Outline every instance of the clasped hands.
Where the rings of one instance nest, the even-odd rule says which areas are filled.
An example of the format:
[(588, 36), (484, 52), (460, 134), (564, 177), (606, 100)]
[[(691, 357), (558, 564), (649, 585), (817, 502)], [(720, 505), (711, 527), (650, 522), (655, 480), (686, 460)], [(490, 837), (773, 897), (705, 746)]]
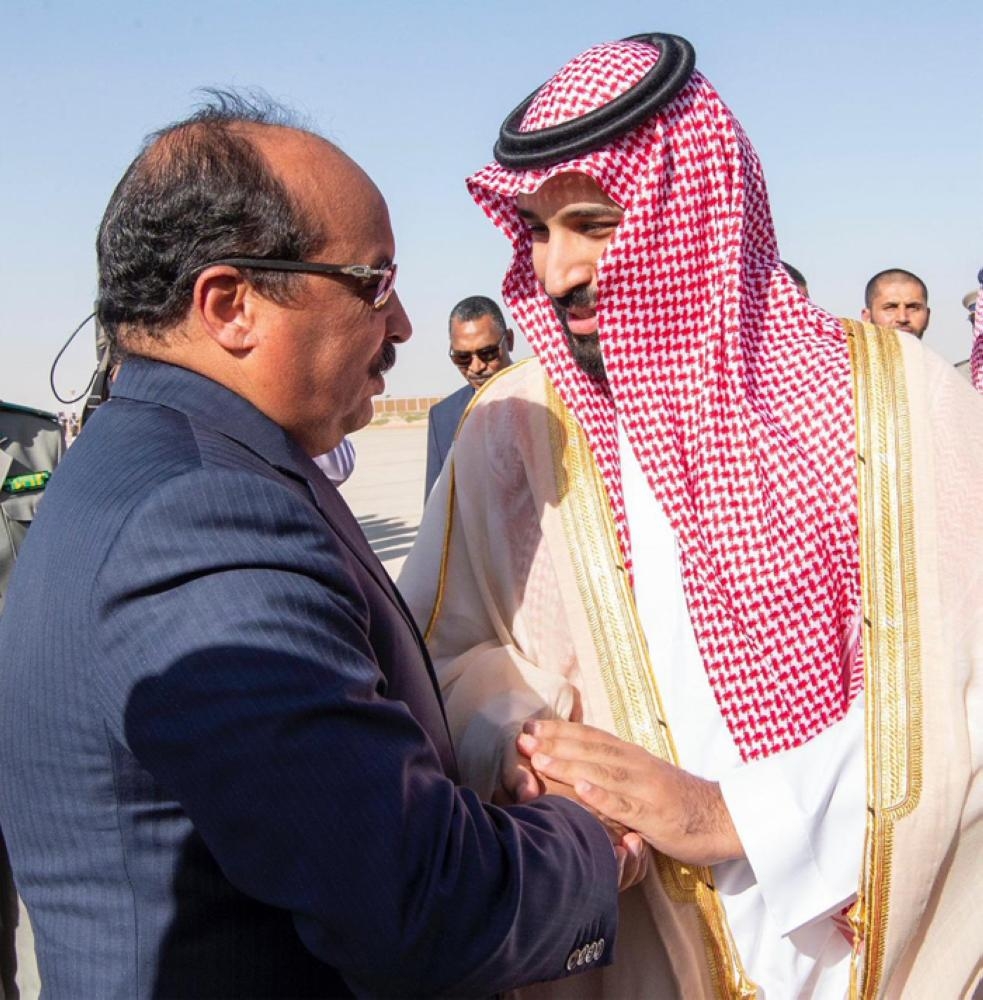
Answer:
[(606, 825), (622, 867), (622, 890), (645, 877), (647, 851), (643, 850), (643, 842), (682, 863), (706, 866), (745, 855), (718, 784), (690, 773), (604, 731), (575, 722), (537, 719), (526, 721), (512, 748), (507, 748), (502, 766), (502, 798), (524, 803), (542, 794), (559, 794), (581, 802)]

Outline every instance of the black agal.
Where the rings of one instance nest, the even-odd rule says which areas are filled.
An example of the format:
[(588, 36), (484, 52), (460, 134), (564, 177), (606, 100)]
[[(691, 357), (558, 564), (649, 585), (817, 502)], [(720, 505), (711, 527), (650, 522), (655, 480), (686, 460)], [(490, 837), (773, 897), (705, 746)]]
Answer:
[(680, 36), (656, 33), (642, 33), (622, 40), (649, 43), (660, 51), (658, 62), (638, 83), (603, 106), (575, 119), (532, 132), (520, 132), (519, 127), (527, 110), (542, 88), (538, 88), (510, 113), (501, 127), (499, 138), (494, 148), (494, 156), (498, 163), (510, 169), (521, 170), (548, 167), (603, 147), (643, 122), (672, 99), (689, 79), (695, 66), (695, 52), (692, 45)]

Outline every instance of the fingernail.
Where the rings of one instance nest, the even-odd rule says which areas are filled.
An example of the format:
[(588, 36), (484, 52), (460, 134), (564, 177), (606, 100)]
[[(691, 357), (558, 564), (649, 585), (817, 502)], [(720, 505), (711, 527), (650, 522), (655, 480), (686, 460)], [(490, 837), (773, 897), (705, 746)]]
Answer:
[(582, 796), (589, 794), (592, 789), (592, 785), (585, 780), (579, 780), (573, 785), (577, 793)]
[(520, 733), (517, 743), (527, 750), (532, 750), (538, 745), (538, 741), (532, 736), (526, 733)]
[(527, 720), (523, 725), (523, 730), (524, 732), (533, 736), (537, 735), (539, 731), (539, 722), (536, 720)]
[(542, 769), (549, 766), (552, 762), (552, 758), (545, 754), (541, 753), (537, 753), (533, 755), (532, 760), (533, 765), (539, 769)]

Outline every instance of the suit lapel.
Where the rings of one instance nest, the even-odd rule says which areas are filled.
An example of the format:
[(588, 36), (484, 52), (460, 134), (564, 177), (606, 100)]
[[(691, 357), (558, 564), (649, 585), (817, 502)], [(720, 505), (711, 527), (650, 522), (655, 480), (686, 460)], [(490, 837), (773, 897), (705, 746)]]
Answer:
[(308, 459), (313, 473), (305, 477), (308, 488), (317, 507), (341, 540), (378, 584), (397, 608), (416, 639), (446, 725), (447, 719), (439, 684), (423, 639), (416, 622), (395, 585), (371, 547), (361, 527), (337, 489), (320, 471), (312, 460)]
[[(310, 459), (311, 472), (305, 471), (305, 481), (317, 508), (333, 528), (336, 534), (383, 590), (404, 616), (408, 615), (392, 580), (371, 548), (361, 526), (335, 486), (327, 479)], [(413, 625), (410, 617), (408, 623)]]

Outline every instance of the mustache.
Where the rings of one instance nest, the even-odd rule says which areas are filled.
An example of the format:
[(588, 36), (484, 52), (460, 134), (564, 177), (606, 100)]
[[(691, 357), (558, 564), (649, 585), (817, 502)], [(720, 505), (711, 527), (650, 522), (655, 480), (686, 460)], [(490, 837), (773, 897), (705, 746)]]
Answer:
[(566, 311), (572, 308), (595, 308), (597, 300), (597, 294), (587, 285), (582, 285), (573, 289), (565, 295), (552, 300), (557, 311)]
[(397, 355), (395, 345), (391, 342), (387, 341), (383, 345), (380, 351), (379, 356), (372, 366), (371, 371), (372, 376), (382, 376), (392, 369), (396, 365)]

